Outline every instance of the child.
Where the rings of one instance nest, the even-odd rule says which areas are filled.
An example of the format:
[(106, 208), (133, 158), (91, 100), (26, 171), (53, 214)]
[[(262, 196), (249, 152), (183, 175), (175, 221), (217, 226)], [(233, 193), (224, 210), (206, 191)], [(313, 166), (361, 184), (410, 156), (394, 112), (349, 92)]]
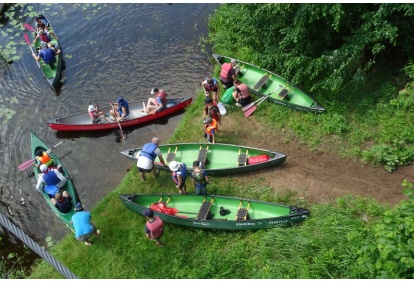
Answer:
[(169, 167), (172, 172), (172, 178), (175, 184), (176, 184), (176, 188), (179, 189), (179, 193), (182, 194), (187, 194), (186, 189), (187, 169), (187, 168), (185, 163), (180, 163), (175, 161), (171, 161), (169, 165)]
[(205, 171), (206, 170), (200, 169), (200, 165), (198, 160), (197, 160), (193, 162), (193, 172), (191, 173), (192, 181), (195, 187), (197, 196), (198, 195), (206, 195), (207, 193), (206, 186), (207, 188), (208, 181), (208, 177)]
[(91, 118), (93, 123), (97, 123), (100, 124), (101, 122), (100, 117), (103, 117), (107, 123), (111, 122), (106, 118), (104, 113), (101, 111), (99, 111), (98, 107), (93, 105), (89, 105), (88, 109), (88, 113)]
[(154, 212), (149, 208), (145, 208), (142, 213), (145, 217), (146, 216), (147, 220), (145, 228), (146, 238), (155, 241), (155, 244), (161, 247), (165, 246), (164, 245), (159, 239), (160, 239), (164, 232), (163, 227), (163, 222), (158, 216), (154, 216)]
[(215, 144), (215, 132), (217, 129), (217, 121), (214, 119), (210, 117), (208, 117), (202, 122), (206, 125), (205, 132), (205, 137), (207, 137), (207, 139), (208, 143), (212, 143)]

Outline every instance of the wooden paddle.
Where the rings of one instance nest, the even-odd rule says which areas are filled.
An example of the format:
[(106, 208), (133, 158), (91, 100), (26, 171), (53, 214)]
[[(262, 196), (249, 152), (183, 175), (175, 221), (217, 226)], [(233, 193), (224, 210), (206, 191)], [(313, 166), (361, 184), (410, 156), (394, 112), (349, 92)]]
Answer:
[[(36, 159), (35, 157), (34, 159), (28, 160), (18, 166), (18, 169), (21, 171), (23, 171), (32, 165)], [(55, 148), (59, 145), (66, 141), (67, 140), (64, 140), (60, 142), (51, 148), (47, 150), (47, 151), (49, 154), (51, 150)]]
[[(31, 46), (31, 43), (29, 39), (27, 34), (25, 33), (24, 32), (24, 37), (26, 42), (30, 48), (32, 52), (33, 55), (35, 55), (35, 54)], [(36, 62), (39, 68), (40, 68), (40, 66), (39, 62), (35, 59)]]
[(29, 24), (26, 23), (22, 25), (26, 28), (26, 29), (30, 31), (35, 32), (35, 29)]
[(282, 85), (279, 85), (277, 88), (272, 91), (267, 95), (263, 97), (262, 97), (255, 101), (247, 105), (242, 108), (242, 111), (246, 111), (256, 104), (256, 103), (260, 103), (262, 99), (263, 100), (266, 99), (273, 93), (282, 87)]
[(119, 122), (117, 118), (115, 109), (113, 105), (111, 104), (109, 105), (111, 105), (115, 115), (115, 118), (119, 126), (121, 135), (123, 140), (125, 140), (125, 138), (123, 132), (123, 131)]

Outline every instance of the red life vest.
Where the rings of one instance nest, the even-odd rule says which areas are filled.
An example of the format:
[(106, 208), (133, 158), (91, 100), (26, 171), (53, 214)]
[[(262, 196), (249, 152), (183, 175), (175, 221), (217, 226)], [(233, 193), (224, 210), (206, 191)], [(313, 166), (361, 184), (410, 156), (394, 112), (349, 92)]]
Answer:
[[(167, 95), (165, 91), (162, 89), (161, 89), (157, 92), (156, 97), (160, 97), (164, 106), (166, 106), (167, 101), (166, 100)], [(156, 100), (157, 105), (158, 107), (158, 104)]]
[(211, 91), (216, 92), (218, 91), (217, 80), (214, 78), (212, 78), (212, 83), (210, 86), (207, 81), (209, 80), (207, 78), (205, 81), (204, 87), (205, 91)]
[(98, 111), (94, 110), (92, 111), (88, 111), (88, 113), (92, 120), (94, 120), (94, 121), (98, 118), (96, 112)]
[(154, 216), (155, 220), (156, 221), (151, 222), (147, 221), (146, 226), (150, 231), (151, 233), (150, 235), (151, 239), (157, 239), (162, 236), (164, 232), (163, 227), (163, 222), (158, 216)]
[(51, 41), (50, 36), (46, 33), (48, 32), (45, 32), (42, 34), (39, 33), (39, 38), (40, 40), (45, 42), (47, 43)]
[(250, 95), (247, 85), (242, 83), (243, 84), (240, 84), (236, 86), (240, 91), (240, 92), (244, 99), (245, 98), (250, 96)]
[(210, 107), (208, 106), (205, 107), (205, 113), (211, 116), (211, 118), (215, 119), (217, 122), (219, 118), (218, 115), (219, 111), (217, 107), (217, 106), (214, 105)]
[(225, 82), (229, 82), (233, 81), (232, 75), (230, 71), (233, 68), (231, 64), (229, 63), (224, 63), (222, 66), (220, 76), (221, 80)]

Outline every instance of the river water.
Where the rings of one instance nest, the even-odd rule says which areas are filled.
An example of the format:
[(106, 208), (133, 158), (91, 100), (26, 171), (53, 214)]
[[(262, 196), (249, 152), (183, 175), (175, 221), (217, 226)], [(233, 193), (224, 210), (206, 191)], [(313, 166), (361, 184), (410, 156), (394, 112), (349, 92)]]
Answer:
[[(54, 150), (71, 173), (80, 198), (88, 210), (119, 184), (133, 163), (118, 152), (129, 148), (141, 146), (156, 135), (163, 142), (167, 141), (182, 118), (182, 113), (147, 125), (126, 129), (127, 137), (125, 141), (119, 142), (119, 131), (89, 132), (57, 132), (49, 128), (45, 121), (51, 118), (64, 116), (85, 111), (92, 101), (106, 106), (108, 101), (115, 101), (119, 95), (130, 101), (147, 100), (153, 87), (163, 88), (172, 97), (195, 96), (201, 80), (212, 72), (214, 66), (211, 60), (209, 46), (200, 45), (200, 38), (207, 38), (207, 17), (217, 8), (217, 4), (38, 4), (12, 4), (6, 10), (9, 20), (0, 25), (0, 44), (4, 54), (6, 48), (12, 49), (10, 56), (14, 59), (12, 64), (0, 63), (0, 146), (0, 212), (38, 243), (44, 246), (49, 235), (56, 241), (69, 231), (44, 203), (43, 198), (35, 190), (35, 178), (30, 175), (30, 170), (19, 172), (18, 165), (31, 158), (30, 143), (30, 132), (35, 133), (50, 147), (62, 140), (66, 141)], [(63, 79), (65, 83), (57, 94), (52, 90), (40, 72), (23, 37), (22, 23), (33, 23), (33, 16), (42, 12), (51, 22), (60, 41), (66, 63)], [(22, 254), (24, 250), (22, 242), (9, 233), (0, 224), (0, 258), (12, 253)]]

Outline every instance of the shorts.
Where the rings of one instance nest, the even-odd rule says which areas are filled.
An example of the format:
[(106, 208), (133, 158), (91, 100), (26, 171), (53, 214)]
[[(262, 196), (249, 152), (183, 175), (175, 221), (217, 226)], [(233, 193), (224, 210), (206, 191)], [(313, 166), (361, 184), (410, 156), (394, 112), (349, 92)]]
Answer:
[(161, 108), (156, 111), (156, 113), (160, 112), (168, 108), (165, 106)]
[(139, 172), (145, 172), (149, 173), (152, 172), (153, 168), (153, 167), (150, 169), (142, 169), (144, 168), (137, 167)]
[(89, 239), (95, 232), (96, 230), (96, 226), (95, 228), (94, 224), (91, 224), (93, 228), (92, 231), (86, 234), (81, 235), (75, 238), (80, 241), (85, 241)]
[(207, 188), (206, 190), (207, 184), (207, 183), (203, 184), (196, 184), (196, 194), (199, 195), (203, 195), (207, 194)]
[(239, 101), (237, 102), (243, 106), (245, 106), (251, 102), (251, 96), (248, 96), (248, 97), (241, 99), (237, 100)]

